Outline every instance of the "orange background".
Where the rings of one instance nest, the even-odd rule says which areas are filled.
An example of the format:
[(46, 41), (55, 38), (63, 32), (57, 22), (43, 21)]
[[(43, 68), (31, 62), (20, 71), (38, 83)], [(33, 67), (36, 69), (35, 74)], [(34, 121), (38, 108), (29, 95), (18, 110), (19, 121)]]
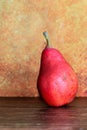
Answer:
[(39, 70), (41, 53), (44, 47), (45, 47), (44, 40), (45, 42), (42, 32), (46, 30), (49, 32), (50, 37), (52, 45), (52, 46), (61, 51), (65, 58), (71, 65), (75, 71), (78, 77), (79, 81), (79, 87), (78, 91), (77, 96), (87, 96), (87, 0), (1, 0), (0, 3), (0, 96), (38, 96), (38, 93), (36, 85), (37, 78)]

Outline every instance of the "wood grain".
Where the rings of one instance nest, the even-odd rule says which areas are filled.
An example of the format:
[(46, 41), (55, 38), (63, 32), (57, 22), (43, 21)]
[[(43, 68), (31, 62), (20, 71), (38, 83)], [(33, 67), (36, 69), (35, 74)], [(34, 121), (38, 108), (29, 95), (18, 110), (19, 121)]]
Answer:
[(87, 103), (87, 98), (77, 98), (70, 104), (66, 106), (53, 108), (54, 107), (49, 107), (39, 98), (12, 98), (8, 97), (10, 98), (0, 98), (0, 129), (3, 130), (29, 130), (40, 130), (44, 129), (49, 130), (86, 130), (87, 128), (87, 106), (86, 101)]

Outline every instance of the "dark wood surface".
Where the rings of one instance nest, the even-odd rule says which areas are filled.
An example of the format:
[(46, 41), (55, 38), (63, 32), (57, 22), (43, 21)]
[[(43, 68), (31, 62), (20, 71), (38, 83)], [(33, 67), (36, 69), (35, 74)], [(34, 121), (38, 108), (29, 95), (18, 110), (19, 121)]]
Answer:
[(76, 98), (73, 102), (66, 106), (57, 108), (49, 107), (39, 98), (0, 98), (0, 129), (3, 130), (40, 130), (46, 129), (47, 130), (87, 130), (87, 98)]

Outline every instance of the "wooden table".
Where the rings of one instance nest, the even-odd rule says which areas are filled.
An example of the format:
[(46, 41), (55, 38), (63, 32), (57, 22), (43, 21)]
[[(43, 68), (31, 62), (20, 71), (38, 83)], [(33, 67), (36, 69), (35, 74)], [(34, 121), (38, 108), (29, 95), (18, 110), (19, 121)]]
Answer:
[(58, 108), (49, 107), (39, 98), (0, 98), (0, 129), (3, 130), (44, 130), (42, 129), (51, 130), (87, 130), (87, 98), (77, 98), (70, 104), (66, 106)]

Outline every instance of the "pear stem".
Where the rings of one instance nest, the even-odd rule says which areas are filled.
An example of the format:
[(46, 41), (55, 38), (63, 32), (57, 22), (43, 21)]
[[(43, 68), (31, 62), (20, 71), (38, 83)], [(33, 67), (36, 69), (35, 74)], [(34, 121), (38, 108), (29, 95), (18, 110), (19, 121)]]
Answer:
[(47, 32), (43, 32), (43, 34), (45, 38), (47, 43), (47, 47), (50, 47), (50, 42), (49, 37)]

